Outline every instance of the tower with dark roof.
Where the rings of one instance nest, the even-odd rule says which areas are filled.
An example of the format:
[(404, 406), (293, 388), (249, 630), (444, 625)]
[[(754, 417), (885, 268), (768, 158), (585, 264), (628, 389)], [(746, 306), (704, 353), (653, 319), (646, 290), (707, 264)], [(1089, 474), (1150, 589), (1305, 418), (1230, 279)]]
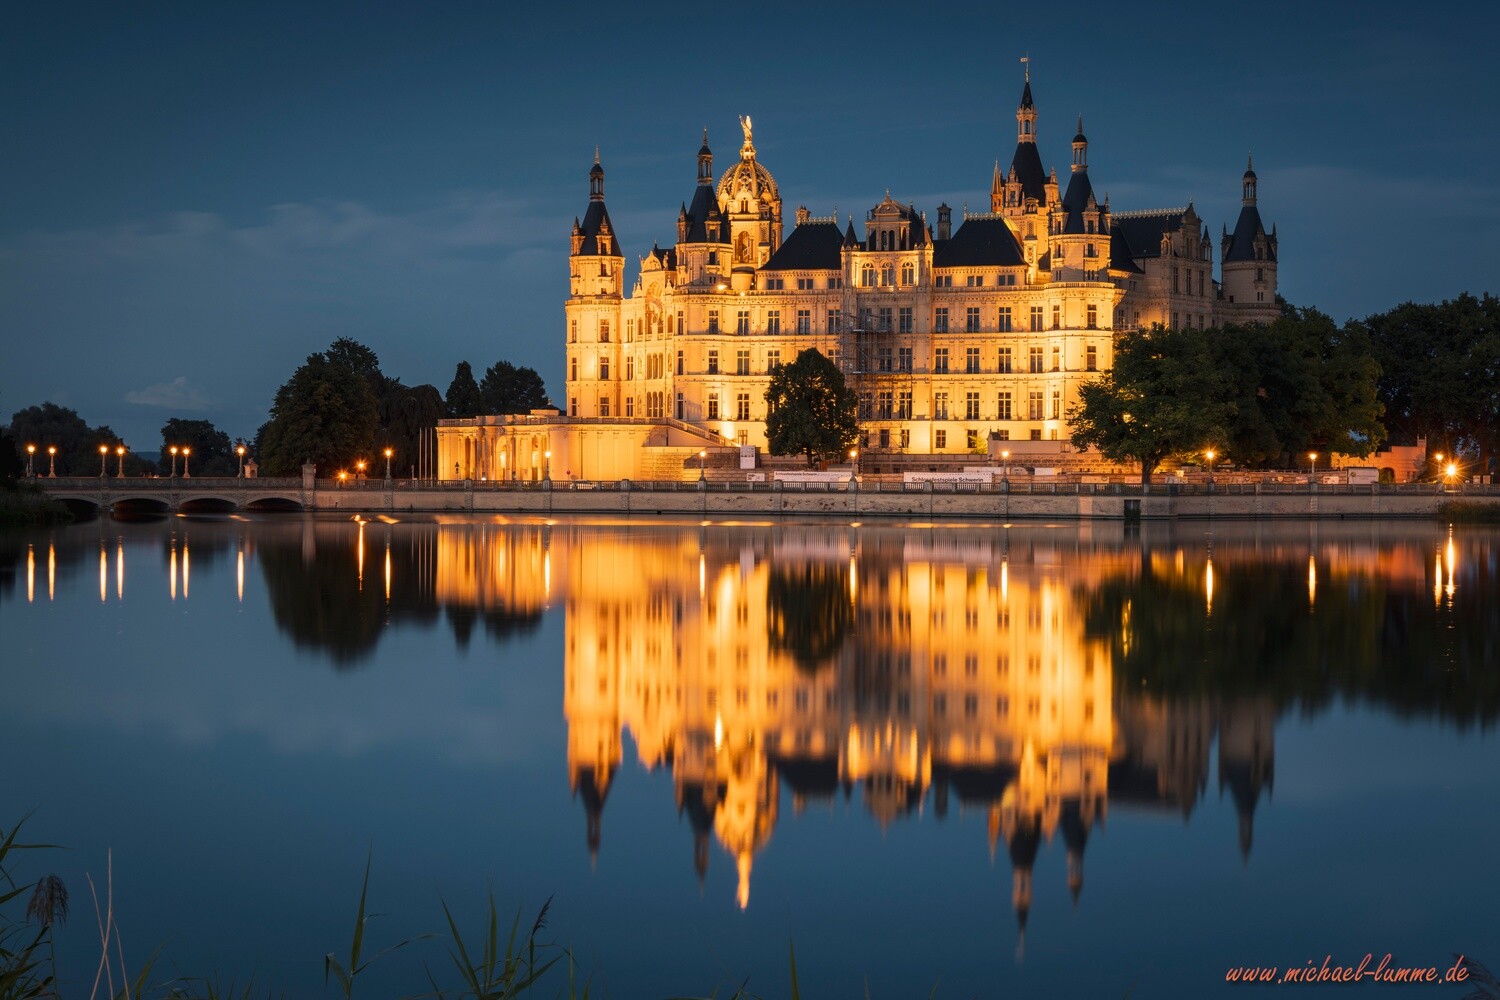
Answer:
[(997, 166), (991, 194), (991, 211), (1018, 215), (1027, 210), (1028, 201), (1032, 204), (1031, 212), (1047, 204), (1047, 187), (1048, 175), (1043, 165), (1037, 145), (1037, 112), (1031, 90), (1028, 72), (1020, 102), (1016, 110), (1017, 140), (1009, 171), (1002, 175)]
[(716, 191), (713, 170), (713, 155), (708, 143), (708, 130), (704, 128), (702, 144), (697, 155), (697, 179), (691, 200), (680, 209), (677, 228), (678, 234), (676, 258), (681, 270), (680, 276), (686, 285), (713, 286), (728, 279), (731, 250), (731, 234), (729, 221), (722, 211)]
[(1257, 207), (1258, 178), (1253, 169), (1253, 162), (1247, 161), (1247, 168), (1242, 178), (1242, 207), (1234, 230), (1224, 232), (1221, 238), (1222, 254), (1222, 286), (1225, 318), (1231, 322), (1254, 323), (1273, 322), (1281, 311), (1276, 301), (1277, 285), (1278, 242), (1274, 226), (1267, 234)]
[[(589, 379), (607, 379), (611, 371), (618, 369), (622, 324), (624, 256), (605, 204), (604, 186), (605, 174), (597, 148), (589, 176), (589, 202), (581, 220), (574, 218), (569, 259), (571, 296), (567, 306), (569, 387), (568, 414), (577, 417), (580, 405), (572, 384), (582, 375)], [(609, 389), (590, 401), (591, 407), (604, 413), (618, 412), (618, 393)]]

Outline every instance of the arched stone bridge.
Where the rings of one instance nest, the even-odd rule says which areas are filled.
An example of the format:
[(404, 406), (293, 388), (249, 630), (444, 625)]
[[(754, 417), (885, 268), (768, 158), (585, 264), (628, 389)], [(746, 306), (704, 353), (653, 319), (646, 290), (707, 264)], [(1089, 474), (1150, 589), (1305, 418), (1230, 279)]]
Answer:
[(279, 510), (303, 510), (314, 506), (301, 478), (229, 478), (207, 477), (129, 478), (105, 477), (38, 477), (31, 480), (50, 496), (83, 513), (110, 511), (122, 513), (224, 512), (244, 509)]

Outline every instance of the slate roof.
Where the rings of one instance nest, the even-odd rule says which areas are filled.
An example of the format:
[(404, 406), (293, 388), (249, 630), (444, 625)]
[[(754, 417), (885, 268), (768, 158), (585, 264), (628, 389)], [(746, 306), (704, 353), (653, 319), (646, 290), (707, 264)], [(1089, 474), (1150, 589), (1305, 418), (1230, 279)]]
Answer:
[(772, 271), (809, 270), (835, 270), (842, 267), (841, 251), (845, 238), (835, 222), (810, 222), (796, 227), (786, 238), (762, 269)]
[(811, 758), (785, 758), (772, 756), (772, 760), (781, 778), (792, 791), (811, 799), (829, 799), (834, 797), (840, 786), (837, 757)]
[[(1256, 206), (1247, 204), (1242, 209), (1233, 232), (1230, 247), (1222, 258), (1226, 262), (1255, 260), (1254, 241), (1258, 234), (1265, 231)], [(1275, 247), (1268, 242), (1266, 249), (1266, 259), (1272, 261), (1276, 260)]]
[(580, 224), (580, 229), (583, 239), (578, 255), (582, 256), (601, 255), (597, 238), (602, 225), (607, 225), (611, 238), (611, 252), (605, 256), (617, 256), (621, 255), (618, 235), (609, 219), (603, 200), (591, 200)]
[(933, 784), (940, 781), (950, 785), (961, 801), (971, 804), (987, 804), (1000, 801), (1005, 790), (1016, 777), (1018, 772), (1015, 766), (1005, 761), (988, 766), (956, 766), (933, 764)]
[(1011, 166), (1012, 170), (1021, 184), (1024, 196), (1035, 198), (1038, 203), (1045, 203), (1047, 174), (1044, 168), (1035, 142), (1021, 141), (1017, 145)]
[(1025, 263), (1021, 248), (1010, 228), (1002, 218), (967, 218), (949, 240), (937, 242), (934, 254), (933, 267), (990, 266), (1021, 266)]
[(1062, 207), (1066, 212), (1063, 230), (1065, 234), (1083, 234), (1085, 230), (1085, 221), (1083, 215), (1094, 192), (1085, 169), (1072, 174), (1068, 187), (1062, 200)]
[(1111, 226), (1110, 265), (1111, 269), (1135, 273), (1144, 273), (1143, 269), (1137, 265), (1132, 258), (1129, 245), (1118, 224)]
[[(702, 243), (715, 242), (726, 244), (730, 242), (729, 226), (726, 220), (722, 219), (713, 186), (709, 184), (700, 184), (695, 189), (693, 199), (687, 210), (689, 222), (685, 243)], [(711, 220), (720, 220), (717, 240), (710, 240), (707, 223)]]
[[(1163, 234), (1178, 232), (1182, 227), (1182, 219), (1186, 209), (1170, 209), (1158, 212), (1117, 214), (1112, 217), (1111, 236), (1123, 239), (1129, 256), (1135, 259), (1160, 257)], [(1112, 241), (1112, 256), (1116, 256), (1114, 245)]]

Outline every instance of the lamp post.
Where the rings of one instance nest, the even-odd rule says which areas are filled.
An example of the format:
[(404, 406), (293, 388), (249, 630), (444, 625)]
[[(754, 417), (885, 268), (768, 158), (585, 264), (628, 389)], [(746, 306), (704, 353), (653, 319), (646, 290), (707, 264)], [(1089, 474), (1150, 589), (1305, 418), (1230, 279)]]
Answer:
[(389, 447), (384, 449), (384, 455), (386, 462), (385, 480), (388, 484), (391, 479), (391, 462), (393, 455), (393, 449)]
[(180, 449), (174, 445), (168, 448), (171, 458), (171, 466), (170, 477), (175, 478), (177, 474), (176, 463), (176, 459)]
[(118, 459), (117, 478), (124, 478), (123, 473), (123, 457), (126, 452), (125, 446), (119, 445), (116, 449)]
[(1003, 468), (1003, 480), (1008, 490), (1009, 472), (1009, 460), (1012, 453), (1008, 450), (1002, 450)]
[(29, 444), (26, 446), (27, 454), (27, 478), (34, 478), (34, 457), (36, 450), (36, 444)]
[(1310, 483), (1314, 488), (1317, 482), (1316, 477), (1316, 460), (1318, 456), (1316, 452), (1310, 452), (1309, 455), (1311, 463), (1311, 470)]
[(346, 483), (348, 474), (343, 470), (338, 471), (338, 479), (340, 488), (344, 487)]
[(857, 449), (850, 449), (849, 456), (851, 462), (853, 475), (856, 481), (859, 473), (859, 465), (858, 463), (859, 453)]
[(1444, 458), (1445, 457), (1443, 452), (1437, 452), (1434, 456), (1434, 473), (1435, 477), (1440, 478), (1441, 469)]
[(110, 447), (106, 444), (101, 444), (99, 447), (101, 458), (101, 468), (100, 477), (103, 478), (106, 476), (106, 462)]
[(1213, 464), (1216, 454), (1214, 450), (1210, 449), (1205, 452), (1205, 457), (1208, 464), (1208, 482), (1211, 490), (1213, 483)]
[(183, 478), (190, 478), (189, 465), (189, 458), (191, 449), (187, 446), (183, 446), (181, 450), (183, 458)]
[(706, 449), (701, 449), (699, 453), (700, 463), (700, 481), (704, 480), (706, 476), (705, 470), (706, 468)]
[(237, 478), (244, 478), (244, 458), (247, 450), (244, 445), (240, 445), (236, 448), (239, 464), (239, 469), (237, 474)]
[(550, 470), (551, 451), (547, 449), (544, 453), (544, 478), (549, 482), (551, 481)]
[(358, 480), (363, 481), (365, 477), (366, 462), (363, 458), (356, 461), (357, 477)]
[(48, 446), (49, 464), (49, 478), (55, 478), (55, 458), (57, 450), (55, 445)]

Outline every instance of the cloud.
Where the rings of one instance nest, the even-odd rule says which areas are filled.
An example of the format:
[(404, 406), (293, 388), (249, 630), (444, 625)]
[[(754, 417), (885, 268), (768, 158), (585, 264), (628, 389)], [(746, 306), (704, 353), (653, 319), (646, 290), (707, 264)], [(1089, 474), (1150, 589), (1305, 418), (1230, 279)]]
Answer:
[(128, 391), (124, 397), (126, 402), (138, 405), (193, 411), (207, 410), (211, 404), (197, 388), (191, 386), (185, 376), (180, 376), (167, 383), (158, 383), (139, 390)]
[[(303, 359), (341, 336), (352, 336), (376, 350), (386, 371), (408, 383), (446, 386), (459, 359), (487, 366), (500, 357), (538, 369), (551, 382), (562, 370), (555, 337), (538, 337), (533, 331), (561, 329), (561, 301), (567, 292), (567, 233), (573, 205), (552, 207), (491, 190), (457, 192), (436, 202), (394, 210), (348, 201), (281, 203), (239, 218), (220, 212), (171, 212), (114, 226), (0, 233), (0, 327), (15, 334), (14, 354), (0, 383), (5, 403), (17, 408), (68, 392), (91, 423), (107, 423), (129, 440), (154, 438), (153, 415), (173, 408), (205, 416), (232, 434), (254, 434), (280, 385)], [(91, 361), (59, 375), (55, 345), (66, 343)]]

